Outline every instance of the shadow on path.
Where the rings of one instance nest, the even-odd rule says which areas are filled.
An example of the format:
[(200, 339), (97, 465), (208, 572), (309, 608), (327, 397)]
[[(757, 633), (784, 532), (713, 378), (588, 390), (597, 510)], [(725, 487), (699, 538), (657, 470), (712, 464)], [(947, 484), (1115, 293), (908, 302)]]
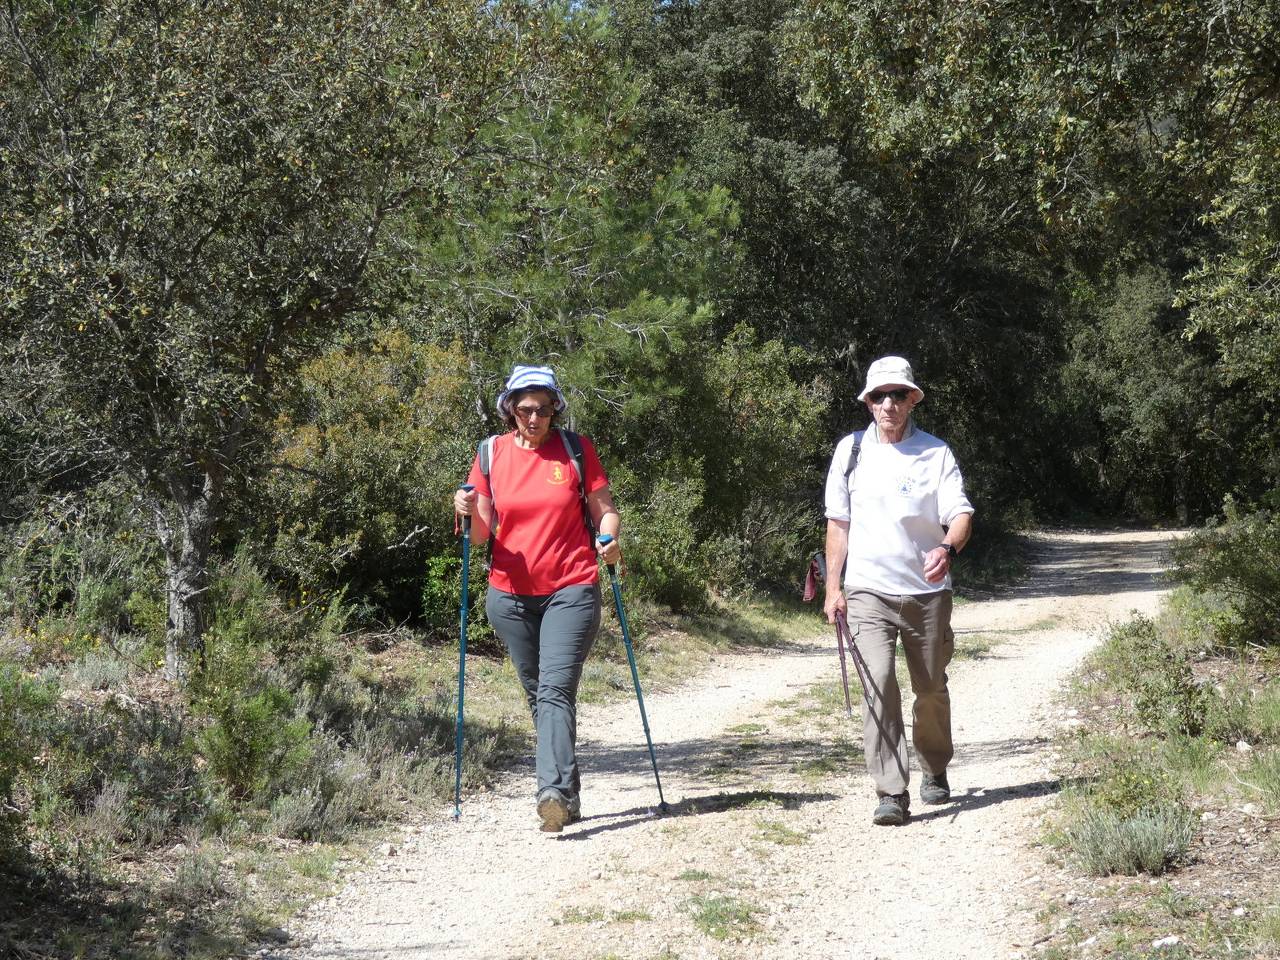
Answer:
[(584, 840), (601, 833), (629, 827), (648, 820), (696, 816), (756, 806), (779, 806), (783, 809), (794, 810), (814, 802), (828, 802), (842, 799), (839, 795), (828, 793), (807, 793), (792, 791), (753, 790), (687, 798), (669, 804), (666, 812), (661, 814), (656, 807), (636, 807), (623, 811), (582, 818), (581, 823), (587, 824), (594, 820), (606, 820), (613, 821), (561, 834), (556, 838), (561, 841)]
[(954, 795), (949, 803), (929, 808), (927, 812), (912, 815), (907, 823), (946, 819), (955, 819), (962, 815), (995, 805), (1031, 796), (1047, 796), (1059, 793), (1064, 785), (1061, 780), (1053, 779), (988, 789), (972, 788), (959, 795)]

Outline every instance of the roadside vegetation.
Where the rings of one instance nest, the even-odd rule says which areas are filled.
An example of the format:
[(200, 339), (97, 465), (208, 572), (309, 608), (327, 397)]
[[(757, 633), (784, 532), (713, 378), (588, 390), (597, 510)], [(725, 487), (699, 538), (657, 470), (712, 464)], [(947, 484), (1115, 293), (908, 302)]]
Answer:
[(1078, 676), (1070, 698), (1076, 713), (1072, 731), (1058, 740), (1067, 786), (1052, 820), (1047, 842), (1059, 854), (1077, 892), (1045, 911), (1049, 931), (1045, 956), (1063, 958), (1094, 956), (1140, 957), (1159, 947), (1161, 956), (1268, 957), (1280, 955), (1280, 629), (1271, 612), (1280, 583), (1275, 567), (1246, 560), (1280, 536), (1280, 519), (1267, 511), (1248, 516), (1232, 515), (1224, 524), (1192, 534), (1175, 545), (1176, 576), (1185, 583), (1172, 593), (1157, 619), (1139, 618), (1114, 626)]
[[(11, 800), (3, 821), (0, 899), (19, 907), (0, 917), (0, 944), (17, 957), (221, 958), (282, 937), (281, 926), (295, 908), (329, 889), (344, 867), (362, 860), (390, 827), (420, 816), (437, 815), (452, 799), (457, 647), (440, 647), (419, 629), (351, 629), (351, 611), (338, 596), (315, 604), (279, 593), (246, 560), (220, 565), (213, 581), (218, 598), (206, 656), (218, 667), (178, 693), (162, 678), (163, 634), (105, 629), (65, 608), (6, 636), (0, 648), (0, 791)], [(640, 600), (628, 611), (646, 689), (660, 690), (703, 668), (711, 656), (781, 644), (813, 630), (812, 611), (762, 602), (731, 609), (713, 604), (699, 617), (680, 617)], [(509, 664), (491, 644), (481, 643), (469, 660), (463, 794), (480, 790), (514, 755), (528, 752), (531, 731), (521, 690)], [(632, 696), (630, 675), (617, 622), (608, 616), (585, 675), (581, 698), (592, 701)]]

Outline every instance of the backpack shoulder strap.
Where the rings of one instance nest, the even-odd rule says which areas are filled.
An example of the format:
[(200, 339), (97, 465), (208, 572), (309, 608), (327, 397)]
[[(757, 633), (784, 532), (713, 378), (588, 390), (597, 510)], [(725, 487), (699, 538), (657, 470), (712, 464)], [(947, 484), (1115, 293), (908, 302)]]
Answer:
[(490, 479), (490, 473), (493, 448), (497, 438), (495, 434), (486, 438), (480, 442), (477, 451), (477, 455), (479, 467), (482, 474), (486, 479)]
[(857, 467), (860, 455), (860, 448), (865, 431), (855, 431), (852, 435), (853, 439), (848, 462), (846, 467), (845, 474), (846, 488), (848, 488), (851, 479)]
[(566, 450), (570, 455), (570, 459), (578, 479), (580, 501), (585, 524), (592, 540), (594, 542), (597, 532), (591, 517), (585, 489), (585, 461), (583, 448), (580, 435), (572, 431), (562, 428), (557, 429)]
[(493, 522), (495, 530), (500, 521), (496, 503), (496, 499), (491, 476), (493, 454), (498, 436), (493, 435), (486, 438), (479, 443), (477, 451), (477, 458), (480, 471), (489, 484), (489, 496), (493, 513)]

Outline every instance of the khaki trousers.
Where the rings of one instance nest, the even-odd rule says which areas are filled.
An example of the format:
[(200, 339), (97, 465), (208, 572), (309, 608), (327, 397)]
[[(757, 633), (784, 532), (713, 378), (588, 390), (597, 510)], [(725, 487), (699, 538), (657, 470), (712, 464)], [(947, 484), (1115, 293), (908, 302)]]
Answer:
[(914, 698), (912, 740), (922, 770), (933, 775), (944, 772), (953, 755), (950, 708), (946, 669), (954, 653), (954, 636), (951, 629), (952, 591), (915, 595), (890, 595), (853, 588), (847, 594), (849, 628), (869, 672), (869, 688), (864, 693), (862, 713), (865, 762), (879, 796), (906, 793), (910, 779), (900, 691), (895, 670), (896, 639), (901, 636)]

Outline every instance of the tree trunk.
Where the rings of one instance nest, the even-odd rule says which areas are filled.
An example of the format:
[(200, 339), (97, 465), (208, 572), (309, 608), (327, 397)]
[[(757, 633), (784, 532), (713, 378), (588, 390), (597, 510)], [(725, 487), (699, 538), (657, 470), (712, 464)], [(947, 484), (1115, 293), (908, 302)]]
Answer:
[(165, 676), (171, 681), (181, 683), (187, 680), (193, 667), (203, 665), (209, 581), (209, 559), (211, 535), (215, 520), (221, 486), (216, 477), (207, 473), (195, 483), (177, 479), (169, 485), (172, 501), (167, 507), (156, 507), (157, 530), (165, 557), (166, 571), (167, 617), (165, 647)]

